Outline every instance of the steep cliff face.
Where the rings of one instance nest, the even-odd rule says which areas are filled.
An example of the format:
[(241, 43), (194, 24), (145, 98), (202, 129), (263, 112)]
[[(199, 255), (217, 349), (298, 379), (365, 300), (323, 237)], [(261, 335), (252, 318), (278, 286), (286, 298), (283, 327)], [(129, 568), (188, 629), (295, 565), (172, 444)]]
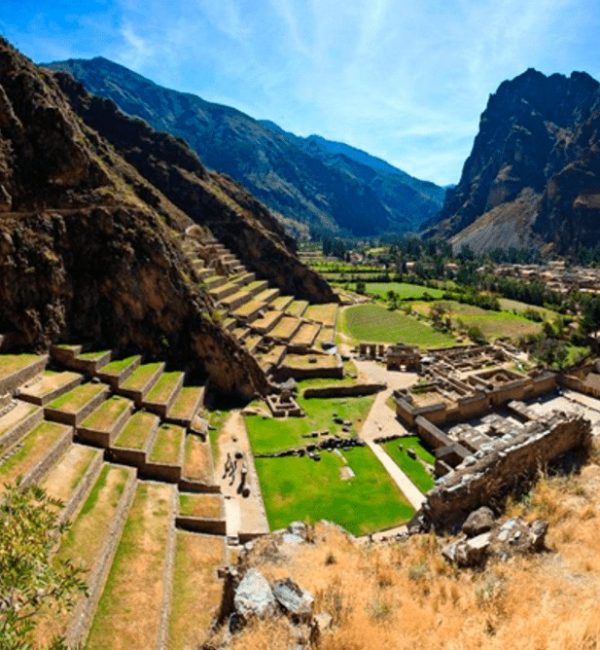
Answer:
[(84, 84), (91, 93), (112, 99), (125, 113), (142, 118), (154, 128), (184, 138), (209, 168), (226, 174), (241, 183), (271, 209), (291, 220), (335, 232), (342, 230), (360, 236), (411, 230), (438, 211), (441, 206), (443, 190), (431, 183), (423, 182), (387, 164), (350, 147), (320, 139), (317, 147), (315, 140), (298, 138), (269, 122), (259, 121), (233, 108), (209, 102), (197, 96), (164, 88), (122, 66), (98, 56), (90, 60), (70, 60), (47, 65), (52, 69), (67, 71)]
[(318, 275), (302, 264), (295, 255), (295, 245), (267, 209), (236, 183), (224, 176), (206, 170), (197, 157), (183, 142), (167, 134), (154, 132), (144, 121), (131, 118), (120, 112), (112, 101), (89, 95), (80, 84), (67, 74), (57, 72), (56, 77), (64, 91), (69, 97), (73, 107), (87, 125), (99, 133), (155, 187), (196, 222), (208, 226), (217, 237), (240, 257), (248, 267), (269, 280), (281, 290), (315, 302), (328, 302), (338, 300), (328, 284)]
[(267, 381), (254, 359), (217, 325), (212, 316), (213, 302), (187, 279), (189, 271), (178, 244), (179, 235), (172, 225), (180, 229), (194, 222), (138, 174), (136, 170), (78, 118), (50, 73), (41, 71), (0, 38), (0, 196), (0, 331), (15, 331), (26, 346), (42, 350), (52, 342), (70, 339), (126, 349), (132, 347), (187, 366), (207, 376), (215, 390), (248, 398), (267, 389)]
[(562, 252), (572, 250), (579, 244), (593, 245), (599, 241), (600, 176), (598, 172), (597, 150), (600, 119), (600, 85), (587, 74), (575, 72), (569, 77), (556, 74), (549, 77), (531, 69), (513, 80), (504, 82), (491, 97), (481, 118), (479, 131), (469, 157), (465, 163), (459, 185), (448, 191), (440, 220), (428, 233), (451, 238), (456, 247), (468, 244), (479, 251), (495, 247), (549, 245)]

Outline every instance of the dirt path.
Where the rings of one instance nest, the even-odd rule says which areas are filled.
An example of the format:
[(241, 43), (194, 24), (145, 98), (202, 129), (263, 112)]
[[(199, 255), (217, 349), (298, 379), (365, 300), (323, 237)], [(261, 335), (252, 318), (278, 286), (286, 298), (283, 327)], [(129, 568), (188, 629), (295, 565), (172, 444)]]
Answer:
[(374, 382), (384, 382), (388, 384), (387, 389), (379, 392), (359, 434), (380, 461), (392, 479), (400, 489), (414, 508), (419, 509), (424, 501), (425, 497), (385, 451), (381, 446), (374, 441), (378, 436), (405, 435), (409, 433), (396, 417), (395, 413), (386, 403), (395, 389), (407, 387), (415, 383), (418, 378), (417, 373), (406, 373), (389, 371), (383, 366), (373, 361), (364, 361), (354, 360), (355, 364), (360, 373)]
[[(240, 411), (235, 410), (225, 422), (219, 435), (218, 441), (219, 447), (219, 460), (215, 469), (215, 479), (221, 487), (225, 500), (225, 508), (227, 527), (227, 537), (234, 537), (240, 534), (263, 534), (269, 532), (269, 528), (257, 474), (243, 418)], [(241, 452), (244, 457), (237, 462), (233, 484), (231, 484), (231, 475), (224, 476), (227, 457), (234, 459), (236, 452)], [(238, 491), (241, 479), (241, 473), (243, 462), (247, 467), (246, 486), (251, 490), (248, 497), (244, 498)]]

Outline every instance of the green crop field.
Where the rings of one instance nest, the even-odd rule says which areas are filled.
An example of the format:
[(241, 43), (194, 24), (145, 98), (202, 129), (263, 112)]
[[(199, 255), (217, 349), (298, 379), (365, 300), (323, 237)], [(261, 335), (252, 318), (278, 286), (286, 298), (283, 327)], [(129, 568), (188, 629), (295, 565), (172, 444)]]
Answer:
[[(313, 522), (325, 519), (335, 522), (354, 534), (362, 535), (405, 523), (414, 515), (413, 509), (369, 448), (363, 447), (345, 451), (339, 456), (332, 452), (323, 452), (318, 462), (305, 457), (257, 458), (256, 464), (270, 527), (274, 530), (288, 525), (291, 521), (300, 520)], [(354, 477), (344, 480), (340, 471), (345, 467), (345, 460), (354, 473)]]
[(467, 327), (478, 327), (487, 339), (506, 338), (516, 338), (530, 334), (536, 334), (540, 332), (542, 327), (541, 323), (531, 321), (521, 315), (506, 311), (496, 311), (483, 309), (475, 306), (454, 301), (437, 301), (433, 302), (417, 302), (412, 304), (413, 309), (424, 316), (428, 316), (431, 308), (435, 304), (440, 304), (448, 311), (455, 327), (459, 320)]
[[(435, 457), (423, 446), (418, 436), (408, 436), (384, 442), (382, 446), (386, 452), (421, 492), (425, 493), (434, 487), (435, 481), (433, 477), (425, 468), (424, 463), (428, 465), (433, 465), (435, 461)], [(418, 458), (413, 460), (406, 452), (407, 448), (412, 448), (415, 452)]]
[(319, 398), (307, 399), (300, 396), (297, 401), (306, 413), (306, 417), (281, 419), (259, 416), (245, 416), (245, 422), (254, 454), (270, 453), (308, 444), (312, 440), (301, 436), (310, 432), (327, 430), (332, 434), (344, 435), (341, 429), (342, 425), (333, 423), (334, 413), (344, 420), (352, 421), (352, 431), (346, 437), (353, 435), (359, 430), (368, 414), (374, 400), (374, 396), (348, 398), (333, 398), (329, 399)]
[(385, 283), (380, 282), (378, 283), (366, 283), (365, 288), (365, 292), (376, 297), (386, 299), (387, 295), (389, 291), (394, 291), (400, 300), (420, 300), (426, 295), (440, 299), (445, 292), (439, 289), (414, 284), (394, 282)]
[(410, 345), (416, 345), (422, 348), (443, 347), (449, 347), (456, 344), (455, 338), (448, 334), (436, 331), (426, 323), (422, 323), (415, 318), (400, 312), (390, 312), (383, 306), (371, 304), (364, 304), (350, 307), (342, 311), (339, 321), (341, 330), (355, 341), (367, 341), (387, 343), (401, 342)]

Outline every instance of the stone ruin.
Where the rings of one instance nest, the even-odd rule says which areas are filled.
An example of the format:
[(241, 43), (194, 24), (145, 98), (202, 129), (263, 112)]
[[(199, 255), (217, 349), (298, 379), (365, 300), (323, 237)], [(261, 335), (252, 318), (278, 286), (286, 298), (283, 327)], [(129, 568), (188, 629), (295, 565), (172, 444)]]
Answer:
[(296, 401), (294, 397), (293, 392), (290, 388), (284, 387), (279, 394), (272, 394), (266, 397), (266, 402), (274, 417), (302, 417), (305, 415), (303, 410)]
[(385, 358), (386, 366), (388, 370), (420, 371), (421, 367), (421, 354), (418, 347), (414, 346), (409, 346), (399, 343), (387, 347), (385, 354)]
[(589, 449), (592, 441), (591, 425), (589, 420), (569, 414), (555, 412), (550, 415), (529, 421), (519, 426), (508, 427), (498, 436), (480, 445), (478, 451), (463, 457), (457, 466), (439, 479), (435, 488), (427, 494), (427, 498), (417, 517), (423, 528), (450, 529), (465, 519), (470, 512), (484, 505), (499, 509), (505, 497), (531, 480), (539, 470), (567, 452)]

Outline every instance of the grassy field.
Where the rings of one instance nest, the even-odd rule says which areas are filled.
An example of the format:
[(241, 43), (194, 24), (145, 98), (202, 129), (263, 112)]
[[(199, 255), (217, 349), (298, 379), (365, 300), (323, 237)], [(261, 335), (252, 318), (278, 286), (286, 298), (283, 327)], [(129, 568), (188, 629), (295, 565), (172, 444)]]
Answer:
[(559, 313), (553, 310), (543, 307), (529, 304), (515, 300), (504, 298), (499, 298), (499, 302), (502, 309), (506, 311), (514, 311), (518, 313), (521, 313), (529, 309), (537, 311), (546, 319), (552, 321), (559, 316)]
[(41, 359), (40, 356), (32, 354), (12, 354), (8, 355), (0, 355), (0, 377), (4, 377), (20, 370)]
[(140, 355), (133, 355), (125, 358), (113, 361), (102, 367), (102, 374), (108, 374), (114, 376), (118, 376), (127, 368), (132, 364), (136, 362), (140, 357)]
[(192, 434), (188, 434), (185, 439), (183, 475), (187, 480), (203, 482), (208, 484), (213, 482), (212, 470), (212, 466), (210, 458), (210, 448), (208, 444), (202, 441), (200, 437)]
[[(273, 459), (255, 459), (270, 527), (273, 530), (287, 526), (292, 520), (316, 521), (326, 519), (339, 524), (353, 534), (360, 535), (401, 524), (410, 519), (415, 512), (369, 448), (364, 447), (342, 452), (342, 457), (330, 452), (321, 453), (321, 461), (316, 462), (308, 458), (292, 457)], [(343, 481), (341, 471), (345, 466), (344, 458), (356, 476)]]
[(133, 372), (122, 385), (122, 388), (133, 390), (140, 390), (144, 388), (162, 365), (159, 361), (154, 363), (143, 364), (136, 368)]
[(441, 304), (448, 310), (455, 326), (459, 320), (467, 327), (478, 327), (486, 338), (491, 339), (506, 337), (511, 338), (516, 338), (530, 334), (536, 334), (540, 332), (542, 327), (541, 323), (531, 321), (523, 316), (507, 311), (498, 311), (488, 310), (455, 301), (437, 301), (433, 302), (416, 302), (412, 304), (413, 310), (427, 317), (433, 304)]
[[(422, 444), (418, 436), (408, 436), (383, 443), (382, 446), (386, 452), (409, 478), (421, 492), (425, 493), (434, 487), (435, 482), (433, 477), (424, 467), (423, 462), (429, 465), (433, 465), (435, 458)], [(412, 448), (415, 452), (418, 458), (414, 459), (410, 458), (406, 452), (406, 448)]]
[(221, 495), (211, 494), (179, 493), (179, 511), (182, 516), (216, 519), (223, 517), (222, 499)]
[(373, 396), (351, 398), (313, 399), (298, 398), (298, 402), (305, 411), (307, 417), (299, 418), (288, 418), (283, 420), (258, 416), (248, 416), (244, 418), (252, 448), (254, 453), (269, 453), (308, 444), (311, 440), (301, 436), (314, 431), (329, 430), (330, 433), (342, 434), (341, 425), (333, 423), (334, 413), (344, 420), (352, 421), (352, 432), (345, 436), (353, 435), (360, 427), (366, 418), (374, 400)]
[(387, 283), (366, 283), (365, 288), (366, 293), (376, 297), (385, 299), (389, 291), (394, 291), (398, 296), (400, 300), (417, 300), (421, 299), (427, 294), (433, 298), (441, 298), (445, 292), (442, 290), (414, 284), (393, 282)]
[(182, 445), (184, 444), (185, 433), (185, 429), (179, 426), (167, 424), (163, 424), (159, 427), (154, 444), (148, 458), (148, 462), (171, 464), (175, 465), (179, 463)]
[(176, 387), (183, 377), (185, 373), (177, 371), (173, 371), (169, 372), (164, 372), (153, 386), (146, 397), (147, 402), (165, 403), (172, 395)]
[(196, 411), (203, 392), (203, 388), (196, 386), (188, 386), (186, 387), (182, 387), (175, 401), (169, 411), (169, 416), (173, 418), (190, 418)]
[(387, 343), (401, 342), (410, 345), (416, 345), (422, 348), (439, 347), (449, 347), (456, 344), (456, 340), (451, 335), (436, 331), (427, 324), (423, 323), (412, 317), (400, 312), (392, 312), (379, 305), (369, 304), (351, 306), (341, 312), (340, 323), (342, 331), (356, 341), (367, 341)]

